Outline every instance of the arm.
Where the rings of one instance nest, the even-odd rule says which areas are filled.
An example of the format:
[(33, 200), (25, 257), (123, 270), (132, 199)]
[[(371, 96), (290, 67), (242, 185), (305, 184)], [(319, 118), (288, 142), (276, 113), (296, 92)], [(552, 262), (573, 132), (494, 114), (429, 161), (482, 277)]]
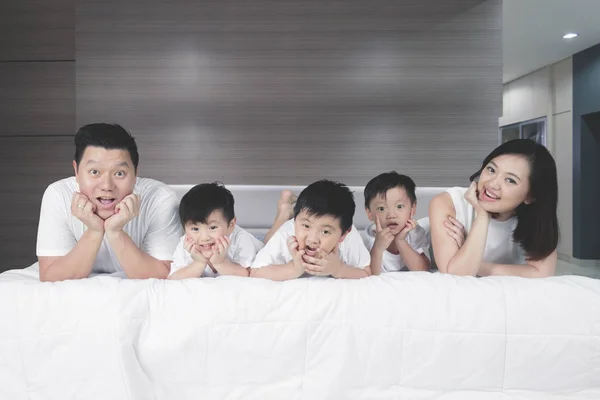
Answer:
[[(38, 231), (37, 248), (39, 267), (39, 276), (41, 281), (60, 281), (68, 279), (80, 279), (88, 277), (91, 273), (104, 236), (104, 222), (94, 213), (95, 207), (84, 194), (74, 193), (71, 203), (70, 213), (84, 224), (88, 228), (77, 242), (66, 221), (70, 217), (62, 206), (64, 202), (54, 188), (49, 187), (44, 194), (42, 201)], [(51, 253), (67, 253), (57, 257)]]
[(291, 263), (277, 265), (277, 264), (270, 265), (263, 267), (259, 268), (251, 269), (250, 273), (250, 277), (263, 278), (270, 279), (276, 281), (282, 281), (294, 279), (298, 278), (302, 275), (303, 271), (299, 272), (292, 261)]
[(457, 243), (447, 232), (445, 224), (449, 216), (455, 217), (456, 213), (450, 196), (447, 192), (438, 195), (431, 201), (429, 213), (430, 217), (432, 245), (437, 266), (440, 272), (458, 275), (476, 275), (483, 260), (483, 256), (487, 239), (487, 233), (489, 221), (489, 216), (487, 213), (479, 212), (471, 227), (471, 231), (460, 249)]
[(479, 272), (480, 276), (516, 276), (530, 278), (540, 278), (554, 276), (555, 274), (557, 263), (557, 250), (556, 250), (543, 260), (533, 261), (529, 261), (525, 264), (497, 264), (484, 262)]
[(347, 264), (340, 259), (340, 254), (337, 245), (331, 253), (326, 253), (320, 249), (317, 250), (317, 257), (303, 256), (302, 265), (305, 271), (311, 275), (320, 276), (330, 276), (337, 279), (358, 279), (365, 278), (371, 275), (371, 269), (369, 265), (361, 268), (354, 267)]
[(369, 266), (362, 268), (358, 268), (342, 263), (339, 269), (334, 273), (331, 276), (337, 279), (358, 279), (365, 278), (371, 275), (371, 270)]
[(159, 260), (140, 250), (127, 233), (122, 230), (107, 231), (107, 238), (114, 252), (117, 259), (129, 278), (134, 279), (159, 278), (163, 279), (169, 275), (171, 260)]
[(39, 267), (40, 281), (49, 282), (60, 281), (70, 279), (79, 279), (86, 278), (90, 275), (103, 239), (103, 233), (87, 230), (69, 253), (64, 256), (54, 257), (42, 256), (38, 257), (39, 263)]
[(398, 241), (397, 246), (400, 255), (402, 259), (410, 271), (429, 271), (430, 267), (430, 261), (425, 254), (421, 254), (411, 247), (409, 243), (404, 240)]
[(194, 260), (191, 264), (176, 271), (172, 274), (168, 276), (168, 279), (175, 280), (179, 280), (191, 278), (200, 278), (205, 270), (206, 264)]

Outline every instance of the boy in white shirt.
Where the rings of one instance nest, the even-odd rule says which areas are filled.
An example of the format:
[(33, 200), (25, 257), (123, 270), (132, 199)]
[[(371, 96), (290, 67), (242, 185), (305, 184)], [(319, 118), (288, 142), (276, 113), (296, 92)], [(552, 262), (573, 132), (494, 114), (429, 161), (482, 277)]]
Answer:
[(294, 208), (294, 219), (287, 221), (274, 233), (265, 246), (257, 255), (252, 265), (250, 276), (266, 278), (280, 281), (298, 278), (304, 275), (327, 276), (342, 278), (356, 279), (369, 276), (370, 256), (359, 233), (351, 223), (356, 208), (352, 192), (343, 184), (327, 180), (322, 180), (313, 183), (305, 188), (299, 195)]
[(428, 271), (430, 267), (430, 261), (426, 254), (430, 245), (427, 232), (417, 224), (413, 217), (416, 211), (417, 201), (415, 192), (416, 186), (414, 182), (410, 177), (391, 171), (377, 176), (368, 182), (364, 191), (366, 213), (368, 218), (372, 223), (366, 229), (366, 245), (370, 249), (371, 261), (370, 267), (372, 275), (378, 275), (382, 272), (392, 272), (407, 269), (413, 271)]
[(257, 252), (263, 247), (263, 243), (237, 225), (234, 210), (234, 198), (231, 192), (219, 183), (205, 183), (196, 186), (191, 189), (182, 197), (179, 208), (179, 214), (185, 233), (181, 238), (174, 253), (169, 279), (184, 279), (189, 278), (212, 277), (220, 275), (234, 275), (247, 277), (249, 273), (249, 268)]

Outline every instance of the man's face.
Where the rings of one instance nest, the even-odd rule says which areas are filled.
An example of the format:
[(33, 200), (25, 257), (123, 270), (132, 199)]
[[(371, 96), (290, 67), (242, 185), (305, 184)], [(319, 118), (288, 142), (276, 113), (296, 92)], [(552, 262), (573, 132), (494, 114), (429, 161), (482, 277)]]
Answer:
[(104, 220), (115, 214), (115, 206), (125, 197), (132, 194), (136, 181), (136, 172), (129, 151), (120, 149), (106, 149), (101, 147), (87, 146), (78, 167), (73, 160), (76, 178), (80, 192), (88, 197), (95, 207), (95, 213)]
[(342, 231), (339, 219), (329, 215), (319, 216), (310, 215), (304, 210), (297, 215), (294, 222), (295, 228), (295, 235), (299, 245), (299, 250), (305, 250), (306, 254), (310, 256), (315, 256), (318, 248), (327, 253), (331, 253), (335, 247), (344, 239), (347, 233)]

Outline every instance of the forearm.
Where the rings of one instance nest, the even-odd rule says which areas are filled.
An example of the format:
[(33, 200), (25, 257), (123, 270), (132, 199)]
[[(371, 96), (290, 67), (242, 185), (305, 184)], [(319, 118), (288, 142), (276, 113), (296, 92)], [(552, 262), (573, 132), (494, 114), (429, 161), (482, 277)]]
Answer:
[(338, 271), (331, 276), (337, 279), (359, 279), (364, 278), (370, 276), (370, 272), (368, 270), (350, 266), (342, 262), (342, 265)]
[(378, 250), (375, 246), (371, 249), (370, 256), (371, 256), (370, 269), (372, 275), (380, 275), (382, 267), (383, 255), (383, 251), (379, 249)]
[(486, 276), (515, 276), (529, 278), (540, 278), (552, 276), (554, 275), (554, 270), (547, 270), (531, 264), (496, 264), (483, 262), (478, 274), (483, 277)]
[(419, 253), (414, 249), (404, 240), (397, 244), (400, 257), (401, 257), (407, 267), (411, 271), (429, 271), (430, 267), (430, 262), (428, 258), (423, 254)]
[(477, 275), (479, 269), (482, 262), (486, 243), (489, 222), (489, 218), (485, 217), (481, 217), (474, 220), (470, 231), (465, 241), (448, 263), (445, 272), (456, 275), (473, 276)]
[(293, 262), (287, 264), (277, 265), (271, 265), (260, 268), (251, 269), (250, 273), (250, 277), (263, 278), (270, 279), (276, 281), (282, 281), (294, 279), (298, 278), (300, 276), (294, 267)]
[(223, 263), (217, 264), (213, 264), (213, 267), (217, 270), (220, 275), (228, 275), (245, 277), (249, 277), (249, 270), (236, 263), (235, 263), (230, 260), (226, 259)]
[(129, 278), (134, 279), (159, 278), (167, 278), (169, 270), (165, 263), (145, 253), (139, 249), (126, 232), (122, 231), (107, 232), (107, 238), (120, 264)]
[(92, 271), (97, 255), (102, 243), (104, 233), (91, 230), (86, 230), (73, 249), (67, 254), (57, 259), (44, 269), (40, 268), (40, 280), (51, 282), (60, 281), (70, 279), (80, 279), (89, 277)]
[(186, 267), (182, 268), (178, 270), (168, 277), (168, 279), (175, 280), (179, 280), (191, 278), (200, 278), (204, 271), (206, 266), (201, 263), (195, 261)]

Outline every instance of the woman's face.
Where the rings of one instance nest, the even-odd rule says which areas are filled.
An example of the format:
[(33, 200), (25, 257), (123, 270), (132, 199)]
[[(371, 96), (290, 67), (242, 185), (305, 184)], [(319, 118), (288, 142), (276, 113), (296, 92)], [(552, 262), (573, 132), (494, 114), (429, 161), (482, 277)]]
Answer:
[(505, 154), (495, 158), (484, 167), (479, 178), (478, 186), (478, 196), (481, 206), (487, 211), (498, 215), (498, 219), (508, 219), (513, 215), (516, 208), (523, 203), (530, 203), (532, 199), (529, 198), (530, 184), (530, 166), (528, 161), (524, 156), (509, 154)]

